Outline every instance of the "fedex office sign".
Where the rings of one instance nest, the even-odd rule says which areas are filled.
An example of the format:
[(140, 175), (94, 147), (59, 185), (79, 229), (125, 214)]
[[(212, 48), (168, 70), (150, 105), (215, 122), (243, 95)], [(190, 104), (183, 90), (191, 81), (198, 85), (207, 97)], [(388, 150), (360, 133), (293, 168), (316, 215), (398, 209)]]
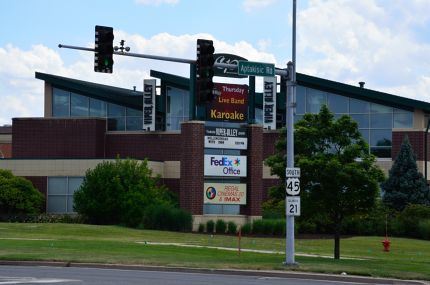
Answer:
[(242, 177), (246, 177), (246, 167), (247, 163), (246, 156), (238, 156), (216, 155), (205, 155), (204, 162), (204, 176), (219, 176)]

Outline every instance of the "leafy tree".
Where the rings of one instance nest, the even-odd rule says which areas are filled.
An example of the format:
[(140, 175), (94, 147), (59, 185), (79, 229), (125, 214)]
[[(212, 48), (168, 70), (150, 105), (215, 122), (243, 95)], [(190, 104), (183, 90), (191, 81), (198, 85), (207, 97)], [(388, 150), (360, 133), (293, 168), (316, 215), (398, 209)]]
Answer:
[(148, 167), (147, 159), (140, 162), (136, 160), (129, 159), (123, 160), (118, 159), (113, 162), (104, 162), (97, 165), (93, 170), (88, 170), (81, 186), (74, 194), (74, 209), (80, 214), (87, 218), (90, 223), (99, 224), (123, 224), (134, 227), (140, 225), (143, 221), (145, 209), (150, 205), (156, 204), (175, 205), (175, 201), (170, 191), (159, 183), (159, 177), (152, 177), (152, 171)]
[(409, 204), (419, 204), (430, 205), (430, 195), (428, 187), (424, 177), (418, 170), (415, 155), (409, 141), (408, 136), (405, 136), (398, 155), (395, 160), (393, 165), (389, 172), (389, 177), (381, 186), (383, 190), (383, 201), (389, 208), (401, 211)]
[[(296, 165), (301, 168), (302, 212), (308, 216), (323, 216), (332, 225), (334, 233), (334, 259), (340, 259), (340, 238), (342, 223), (346, 217), (360, 213), (365, 213), (373, 207), (377, 199), (379, 191), (379, 184), (384, 178), (382, 170), (375, 165), (375, 157), (369, 153), (367, 144), (362, 137), (357, 125), (349, 116), (343, 116), (336, 120), (326, 106), (323, 106), (318, 114), (305, 114), (302, 120), (298, 121), (295, 126), (295, 157)], [(273, 174), (277, 174), (283, 181), (285, 173), (285, 138), (277, 143), (277, 150), (283, 150), (268, 158), (266, 162), (271, 168)], [(268, 204), (280, 203), (285, 197), (285, 183), (280, 187), (272, 188), (269, 194), (271, 198)]]
[(44, 201), (43, 193), (42, 195), (32, 184), (29, 180), (21, 177), (14, 176), (11, 171), (0, 169), (0, 214), (6, 215), (27, 214), (39, 214)]

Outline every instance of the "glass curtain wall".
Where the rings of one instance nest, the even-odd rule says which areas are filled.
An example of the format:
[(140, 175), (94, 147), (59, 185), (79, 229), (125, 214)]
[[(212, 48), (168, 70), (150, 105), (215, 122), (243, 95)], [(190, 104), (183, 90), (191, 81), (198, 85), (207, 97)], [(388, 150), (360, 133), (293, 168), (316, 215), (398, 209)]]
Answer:
[[(379, 158), (391, 158), (392, 132), (393, 128), (413, 128), (413, 112), (405, 110), (356, 99), (336, 94), (301, 86), (297, 86), (296, 95), (296, 106), (295, 121), (302, 119), (305, 113), (318, 113), (322, 105), (326, 104), (331, 112), (335, 113), (335, 119), (343, 115), (350, 115), (358, 124), (359, 129), (363, 137), (369, 143), (369, 151), (374, 154)], [(256, 121), (262, 124), (262, 109), (256, 109)]]
[(121, 131), (125, 131), (142, 130), (142, 118), (143, 114), (142, 110), (138, 110), (110, 103), (105, 102), (101, 100), (90, 98), (86, 96), (64, 90), (57, 88), (53, 88), (53, 96), (52, 113), (54, 117), (100, 117), (108, 119), (108, 130)]

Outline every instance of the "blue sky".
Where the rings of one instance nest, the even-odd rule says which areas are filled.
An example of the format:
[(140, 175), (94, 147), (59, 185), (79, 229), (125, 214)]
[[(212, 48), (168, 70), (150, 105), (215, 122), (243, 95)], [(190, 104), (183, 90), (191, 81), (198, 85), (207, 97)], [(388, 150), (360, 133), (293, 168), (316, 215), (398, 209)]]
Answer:
[[(7, 1), (3, 0), (0, 12), (0, 125), (10, 124), (12, 117), (43, 117), (43, 82), (33, 77), (37, 71), (128, 88), (135, 86), (141, 91), (142, 80), (149, 77), (150, 69), (187, 76), (189, 71), (187, 65), (125, 57), (115, 56), (114, 73), (110, 75), (95, 73), (93, 69), (93, 53), (59, 48), (58, 43), (80, 46), (94, 47), (94, 25), (112, 26), (114, 30), (116, 43), (123, 38), (132, 52), (194, 59), (196, 38), (206, 38), (214, 40), (216, 52), (234, 53), (253, 61), (271, 62), (283, 68), (291, 58), (291, 30), (292, 0), (123, 0), (119, 1), (103, 0), (21, 0)], [(297, 0), (297, 71), (327, 79), (355, 85), (360, 81), (365, 81), (367, 88), (430, 102), (430, 0), (308, 0)]]

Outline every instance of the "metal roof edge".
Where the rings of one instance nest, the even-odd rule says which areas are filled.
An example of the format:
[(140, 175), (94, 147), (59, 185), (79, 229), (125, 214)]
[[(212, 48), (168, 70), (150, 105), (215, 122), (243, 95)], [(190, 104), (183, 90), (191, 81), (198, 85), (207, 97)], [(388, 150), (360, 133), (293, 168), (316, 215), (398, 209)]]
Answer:
[(320, 78), (300, 73), (296, 73), (296, 79), (298, 84), (303, 86), (320, 89), (342, 95), (364, 100), (371, 101), (377, 103), (390, 105), (396, 107), (412, 109), (421, 109), (427, 112), (430, 112), (430, 103), (382, 92), (360, 87)]

